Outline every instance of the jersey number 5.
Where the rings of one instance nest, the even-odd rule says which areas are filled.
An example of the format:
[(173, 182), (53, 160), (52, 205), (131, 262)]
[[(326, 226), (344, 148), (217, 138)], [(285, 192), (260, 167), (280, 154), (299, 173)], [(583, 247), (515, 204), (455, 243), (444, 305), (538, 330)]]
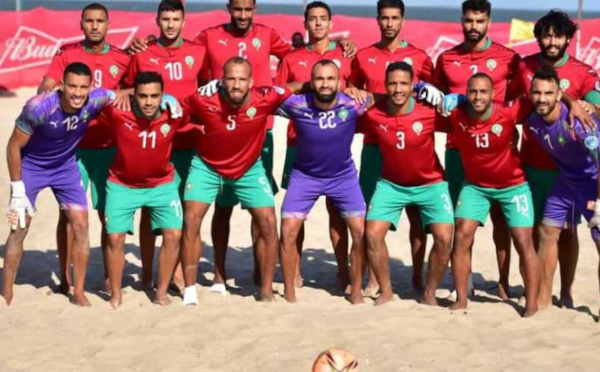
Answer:
[(236, 126), (235, 115), (229, 115), (227, 118), (228, 124), (226, 125), (226, 129), (231, 131), (235, 130)]

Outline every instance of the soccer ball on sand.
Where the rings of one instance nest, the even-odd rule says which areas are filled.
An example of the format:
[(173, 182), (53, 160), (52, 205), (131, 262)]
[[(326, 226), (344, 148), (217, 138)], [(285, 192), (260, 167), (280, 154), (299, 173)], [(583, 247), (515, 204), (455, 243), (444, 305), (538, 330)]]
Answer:
[(344, 349), (338, 348), (331, 348), (321, 353), (316, 359), (313, 366), (312, 372), (358, 372), (359, 370), (358, 362), (354, 356)]

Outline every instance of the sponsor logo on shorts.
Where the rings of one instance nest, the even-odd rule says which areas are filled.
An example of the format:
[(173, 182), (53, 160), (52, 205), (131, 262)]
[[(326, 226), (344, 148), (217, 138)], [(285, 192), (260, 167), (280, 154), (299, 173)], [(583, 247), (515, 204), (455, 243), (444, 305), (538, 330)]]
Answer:
[(186, 191), (188, 191), (192, 189), (192, 187), (193, 187), (191, 182), (188, 182), (186, 185)]

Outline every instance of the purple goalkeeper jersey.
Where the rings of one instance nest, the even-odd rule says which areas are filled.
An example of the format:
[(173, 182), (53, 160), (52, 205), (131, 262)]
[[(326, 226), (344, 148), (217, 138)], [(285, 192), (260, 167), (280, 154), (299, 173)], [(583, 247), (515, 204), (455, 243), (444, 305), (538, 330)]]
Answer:
[(90, 91), (88, 100), (82, 108), (74, 113), (64, 112), (60, 105), (61, 91), (54, 91), (38, 95), (28, 100), (16, 122), (16, 127), (25, 133), (31, 136), (29, 141), (21, 151), (22, 162), (44, 169), (54, 168), (74, 160), (76, 146), (82, 138), (89, 122), (97, 117), (110, 100), (111, 91), (100, 88)]
[[(582, 184), (598, 178), (599, 150), (600, 137), (597, 129), (587, 132), (579, 121), (575, 121), (574, 136), (569, 129), (569, 112), (566, 106), (561, 101), (561, 116), (553, 123), (547, 124), (540, 115), (533, 113), (526, 119), (525, 123), (545, 150), (553, 159), (560, 169), (560, 177), (568, 183)], [(593, 116), (597, 122), (597, 118)]]
[(320, 178), (332, 177), (356, 171), (352, 158), (351, 147), (356, 128), (357, 119), (365, 110), (369, 103), (359, 104), (343, 93), (338, 93), (336, 105), (331, 110), (322, 110), (315, 106), (313, 93), (291, 96), (279, 107), (277, 114), (293, 120), (297, 133), (297, 146), (296, 155), (293, 167), (310, 176)]

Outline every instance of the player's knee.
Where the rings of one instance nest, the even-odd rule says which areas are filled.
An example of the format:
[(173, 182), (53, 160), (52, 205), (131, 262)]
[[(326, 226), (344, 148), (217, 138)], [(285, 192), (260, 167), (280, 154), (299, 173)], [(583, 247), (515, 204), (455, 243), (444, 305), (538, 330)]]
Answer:
[(365, 235), (364, 233), (366, 244), (367, 250), (372, 251), (374, 251), (378, 249), (381, 245), (383, 243), (384, 237), (377, 229), (369, 228), (369, 226), (366, 230)]
[(83, 240), (88, 238), (89, 225), (88, 220), (87, 218), (81, 218), (75, 220), (70, 223), (74, 237), (77, 240)]
[(165, 244), (163, 245), (167, 248), (174, 248), (176, 249), (179, 245), (182, 235), (182, 231), (178, 229), (167, 229), (163, 231), (163, 239)]
[(453, 236), (452, 232), (447, 232), (449, 233), (443, 233), (434, 235), (434, 243), (436, 247), (438, 247), (444, 251), (446, 251), (450, 252), (452, 241)]
[(186, 210), (184, 214), (184, 225), (183, 223), (184, 232), (198, 232), (200, 226), (201, 218), (200, 213), (190, 210)]
[(255, 219), (258, 225), (259, 231), (262, 236), (266, 238), (276, 238), (277, 234), (276, 218), (274, 213), (271, 213)]
[(365, 235), (365, 231), (364, 224), (360, 224), (359, 226), (354, 226), (351, 230), (350, 228), (350, 233), (353, 241), (356, 242), (362, 242), (364, 239)]

